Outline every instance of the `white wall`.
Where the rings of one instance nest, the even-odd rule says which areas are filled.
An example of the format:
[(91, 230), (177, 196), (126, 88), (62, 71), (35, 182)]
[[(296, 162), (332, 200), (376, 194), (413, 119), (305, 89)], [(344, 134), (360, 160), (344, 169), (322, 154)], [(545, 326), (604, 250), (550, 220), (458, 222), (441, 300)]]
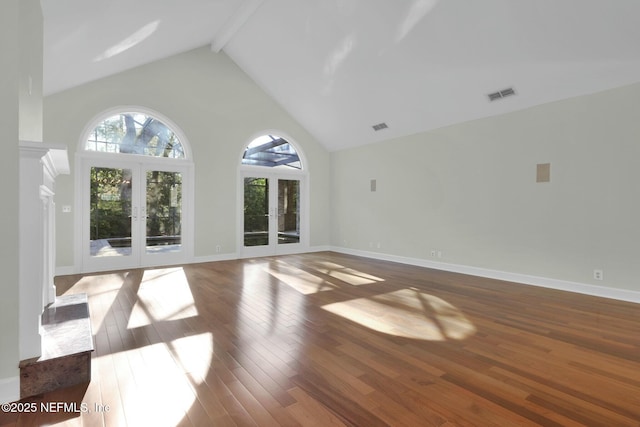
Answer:
[(19, 96), (20, 101), (19, 110), (19, 131), (21, 140), (42, 142), (43, 133), (43, 21), (40, 1), (27, 0), (20, 3), (20, 25), (19, 29), (20, 57)]
[[(45, 98), (45, 138), (47, 142), (68, 144), (71, 161), (84, 128), (92, 118), (105, 110), (124, 105), (139, 105), (156, 111), (172, 120), (185, 134), (191, 146), (195, 161), (195, 258), (216, 256), (216, 245), (222, 246), (222, 254), (234, 254), (236, 250), (237, 169), (244, 148), (255, 133), (267, 129), (279, 129), (291, 137), (305, 154), (309, 164), (311, 193), (310, 246), (327, 246), (329, 242), (329, 154), (223, 53), (213, 53), (207, 46), (141, 67)], [(72, 249), (74, 233), (79, 233), (79, 225), (73, 223), (73, 215), (58, 212), (57, 236), (68, 236), (57, 241), (57, 266), (71, 267), (74, 261)], [(75, 170), (72, 164), (72, 175), (60, 177), (57, 182), (56, 203), (59, 208), (63, 205), (74, 205), (73, 182)]]
[[(18, 283), (18, 257), (16, 248), (18, 247), (18, 185), (6, 185), (3, 190), (2, 229), (3, 243), (0, 247), (0, 266), (4, 277), (0, 283), (2, 294), (0, 301), (0, 401), (11, 400), (12, 378), (18, 377), (18, 298), (19, 294)], [(0, 174), (3, 182), (18, 182), (18, 105), (19, 47), (15, 42), (18, 32), (18, 0), (4, 1), (0, 7), (0, 53), (5, 64), (0, 75), (0, 129), (2, 129), (2, 156), (0, 156)]]
[[(640, 166), (640, 88), (639, 84), (623, 88), (549, 104), (505, 115), (470, 122), (360, 148), (332, 153), (332, 244), (341, 251), (368, 252), (375, 256), (388, 255), (519, 274), (625, 290), (640, 291)], [(537, 163), (551, 163), (551, 183), (536, 183)], [(593, 280), (593, 269), (604, 270), (604, 281)], [(370, 192), (370, 179), (377, 179), (377, 192)], [(433, 249), (442, 253), (442, 258), (431, 256)]]
[(19, 239), (19, 189), (17, 184), (19, 176), (19, 140), (42, 141), (42, 16), (39, 0), (5, 0), (0, 5), (0, 54), (3, 63), (0, 73), (0, 120), (2, 155), (0, 159), (0, 177), (2, 182), (10, 184), (2, 187), (2, 244), (0, 248), (0, 268), (2, 272), (0, 307), (0, 402), (17, 399), (19, 391), (19, 347), (18, 328), (19, 286), (19, 259), (18, 255)]
[[(236, 250), (236, 169), (241, 151), (250, 136), (263, 129), (278, 128), (295, 138), (307, 156), (311, 173), (311, 245), (426, 260), (638, 292), (640, 232), (635, 220), (640, 217), (638, 184), (640, 169), (635, 166), (639, 154), (640, 121), (635, 117), (640, 101), (640, 84), (532, 108), (355, 149), (337, 152), (330, 155), (226, 56), (203, 47), (45, 98), (45, 142), (68, 144), (72, 160), (83, 128), (96, 114), (119, 105), (141, 105), (167, 116), (183, 130), (192, 146), (196, 161), (195, 254), (197, 258), (216, 255), (216, 245), (222, 246), (222, 253), (234, 254)], [(58, 213), (57, 236), (69, 236), (58, 240), (58, 267), (73, 265), (72, 237), (78, 230), (72, 215)], [(60, 177), (57, 183), (57, 206), (74, 205), (73, 175)], [(536, 163), (551, 163), (551, 183), (535, 183)], [(604, 270), (604, 281), (593, 280), (593, 269)], [(369, 192), (370, 179), (377, 179), (377, 193)], [(433, 249), (442, 252), (442, 258), (431, 258)]]

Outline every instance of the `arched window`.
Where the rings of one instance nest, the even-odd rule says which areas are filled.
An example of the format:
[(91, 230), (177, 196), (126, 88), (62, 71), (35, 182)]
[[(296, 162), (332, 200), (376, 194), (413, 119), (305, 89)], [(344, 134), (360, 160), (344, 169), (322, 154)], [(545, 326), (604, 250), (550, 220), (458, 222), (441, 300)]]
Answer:
[(277, 133), (267, 132), (251, 140), (245, 148), (241, 163), (242, 191), (240, 211), (243, 227), (240, 238), (242, 256), (254, 256), (298, 252), (308, 245), (307, 203), (306, 170), (303, 170), (303, 154), (296, 149), (293, 142)]
[(269, 134), (256, 137), (247, 147), (244, 153), (242, 160), (242, 165), (249, 165), (262, 166), (274, 168), (291, 169), (302, 170), (302, 164), (299, 156), (293, 145), (289, 143), (286, 139), (280, 136)]
[(188, 141), (181, 131), (166, 118), (140, 107), (125, 107), (103, 113), (88, 125), (79, 144), (81, 150), (79, 166), (81, 172), (77, 174), (82, 230), (76, 244), (79, 262), (85, 272), (177, 263), (187, 260), (192, 254), (193, 205), (192, 182), (193, 165), (190, 161)]
[(135, 112), (123, 112), (109, 117), (99, 122), (89, 134), (84, 147), (86, 151), (145, 155), (146, 156), (185, 159), (185, 150), (176, 134), (164, 123), (158, 119), (145, 113)]

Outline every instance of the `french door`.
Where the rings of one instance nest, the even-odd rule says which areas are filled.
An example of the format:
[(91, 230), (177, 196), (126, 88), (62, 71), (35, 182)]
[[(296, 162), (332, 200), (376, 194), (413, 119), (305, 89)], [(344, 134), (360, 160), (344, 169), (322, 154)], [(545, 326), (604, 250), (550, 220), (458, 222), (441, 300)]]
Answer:
[(160, 164), (156, 165), (137, 162), (115, 162), (94, 160), (85, 162), (83, 166), (83, 200), (82, 271), (99, 271), (173, 264), (186, 261), (184, 215), (187, 207), (185, 201), (185, 185), (188, 180), (188, 170), (184, 167)]
[(243, 175), (242, 205), (243, 209), (242, 227), (242, 253), (243, 257), (269, 255), (300, 252), (302, 247), (306, 244), (306, 213), (304, 207), (305, 194), (303, 177), (297, 176), (264, 175), (248, 172)]

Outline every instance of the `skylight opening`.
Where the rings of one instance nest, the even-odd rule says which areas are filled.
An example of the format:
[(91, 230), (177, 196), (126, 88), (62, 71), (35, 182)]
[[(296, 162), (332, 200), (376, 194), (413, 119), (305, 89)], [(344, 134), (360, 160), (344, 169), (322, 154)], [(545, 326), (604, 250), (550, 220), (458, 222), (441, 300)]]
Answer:
[(281, 136), (276, 135), (266, 134), (256, 138), (246, 147), (242, 160), (242, 164), (247, 165), (260, 166), (274, 168), (289, 168), (301, 170), (302, 166), (300, 158), (296, 150), (291, 143)]

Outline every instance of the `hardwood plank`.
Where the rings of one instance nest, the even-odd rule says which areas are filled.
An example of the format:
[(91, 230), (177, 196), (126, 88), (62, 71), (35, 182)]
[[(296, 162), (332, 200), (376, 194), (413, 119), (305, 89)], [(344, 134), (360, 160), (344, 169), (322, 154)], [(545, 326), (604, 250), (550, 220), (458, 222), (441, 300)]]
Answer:
[[(88, 294), (94, 338), (93, 377), (81, 401), (89, 405), (109, 405), (109, 411), (74, 414), (2, 414), (0, 421), (6, 425), (102, 425), (106, 426), (169, 425), (306, 425), (339, 426), (416, 425), (449, 426), (560, 425), (640, 426), (640, 305), (328, 252), (198, 264), (164, 269), (144, 269), (56, 278), (59, 292)], [(73, 392), (63, 392), (41, 398), (73, 401)], [(327, 308), (357, 308), (359, 316)]]
[(287, 411), (303, 426), (316, 427), (343, 427), (345, 425), (339, 418), (329, 411), (320, 403), (311, 396), (298, 387), (295, 387), (288, 391), (295, 400), (295, 403), (287, 407)]

